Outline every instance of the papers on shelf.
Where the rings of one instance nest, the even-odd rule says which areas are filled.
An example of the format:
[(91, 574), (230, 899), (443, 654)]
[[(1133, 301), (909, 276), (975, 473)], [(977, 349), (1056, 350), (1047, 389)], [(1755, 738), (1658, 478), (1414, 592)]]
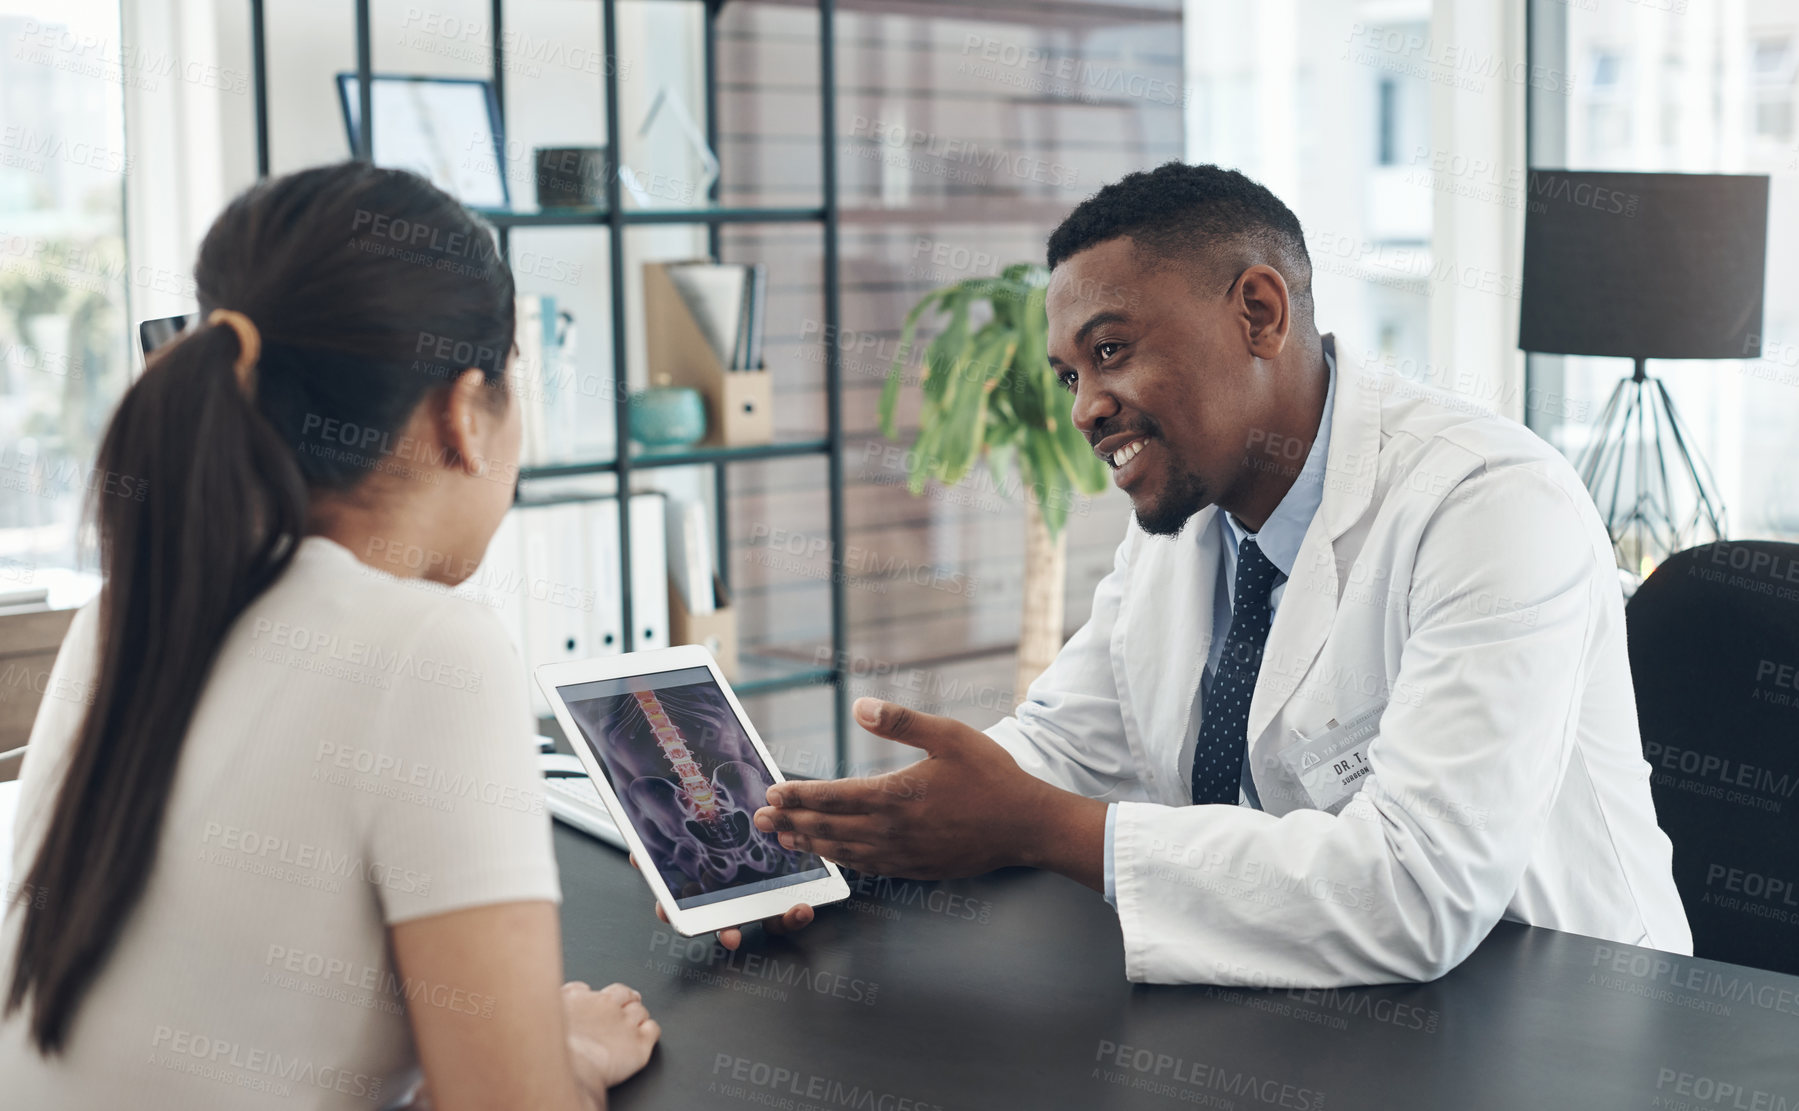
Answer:
[(765, 265), (687, 262), (669, 264), (667, 270), (670, 280), (680, 294), (694, 320), (724, 368), (735, 371), (760, 368), (767, 284)]

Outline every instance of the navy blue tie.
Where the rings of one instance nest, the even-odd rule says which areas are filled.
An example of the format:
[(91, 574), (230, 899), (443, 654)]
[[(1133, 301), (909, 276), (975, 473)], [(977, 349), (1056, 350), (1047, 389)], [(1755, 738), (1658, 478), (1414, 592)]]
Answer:
[(1193, 803), (1238, 803), (1250, 705), (1271, 623), (1270, 595), (1281, 573), (1250, 539), (1244, 539), (1238, 551), (1231, 622), (1222, 655), (1203, 706), (1203, 720), (1195, 752), (1191, 784)]

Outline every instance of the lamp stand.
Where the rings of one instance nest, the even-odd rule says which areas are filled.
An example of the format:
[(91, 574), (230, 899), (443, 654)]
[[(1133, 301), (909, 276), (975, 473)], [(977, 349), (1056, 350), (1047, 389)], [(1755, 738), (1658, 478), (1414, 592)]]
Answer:
[(1621, 568), (1642, 577), (1673, 553), (1725, 536), (1725, 510), (1708, 467), (1690, 445), (1690, 438), (1663, 383), (1646, 375), (1646, 359), (1635, 357), (1633, 376), (1621, 380), (1611, 393), (1597, 425), (1595, 437), (1581, 455), (1579, 474), (1601, 512)]

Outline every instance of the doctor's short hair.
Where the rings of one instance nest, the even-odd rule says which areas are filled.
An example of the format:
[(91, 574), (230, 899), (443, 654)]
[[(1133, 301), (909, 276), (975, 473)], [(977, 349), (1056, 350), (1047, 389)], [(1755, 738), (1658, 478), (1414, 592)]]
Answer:
[(1246, 267), (1260, 263), (1274, 267), (1286, 281), (1295, 318), (1306, 322), (1312, 315), (1312, 269), (1299, 220), (1274, 193), (1240, 172), (1213, 165), (1170, 161), (1152, 170), (1133, 173), (1105, 186), (1074, 209), (1048, 238), (1047, 263), (1051, 270), (1081, 251), (1123, 235), (1156, 260), (1186, 265), (1214, 294), (1222, 294)]

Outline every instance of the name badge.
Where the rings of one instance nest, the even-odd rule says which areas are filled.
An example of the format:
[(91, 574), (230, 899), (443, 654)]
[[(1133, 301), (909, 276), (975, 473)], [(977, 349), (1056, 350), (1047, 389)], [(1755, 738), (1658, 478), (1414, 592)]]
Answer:
[(1371, 772), (1367, 751), (1378, 732), (1386, 701), (1382, 700), (1341, 722), (1331, 718), (1316, 736), (1308, 737), (1295, 731), (1298, 741), (1281, 752), (1280, 757), (1288, 772), (1299, 781), (1313, 807), (1334, 814), (1341, 810)]

